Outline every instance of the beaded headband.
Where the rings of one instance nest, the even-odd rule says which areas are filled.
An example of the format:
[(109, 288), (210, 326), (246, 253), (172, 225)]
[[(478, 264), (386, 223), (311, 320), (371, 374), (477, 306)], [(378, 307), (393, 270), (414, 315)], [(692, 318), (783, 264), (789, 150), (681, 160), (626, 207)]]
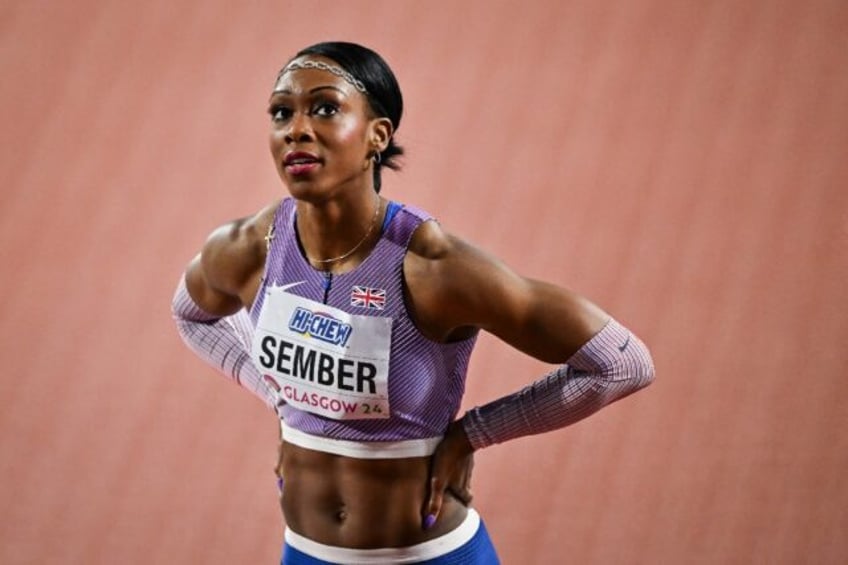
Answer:
[(329, 72), (341, 78), (352, 85), (358, 90), (364, 94), (368, 93), (364, 84), (349, 72), (338, 66), (332, 65), (319, 61), (306, 60), (301, 62), (292, 62), (280, 71), (278, 75), (278, 79), (287, 72), (296, 70), (311, 69), (316, 69)]

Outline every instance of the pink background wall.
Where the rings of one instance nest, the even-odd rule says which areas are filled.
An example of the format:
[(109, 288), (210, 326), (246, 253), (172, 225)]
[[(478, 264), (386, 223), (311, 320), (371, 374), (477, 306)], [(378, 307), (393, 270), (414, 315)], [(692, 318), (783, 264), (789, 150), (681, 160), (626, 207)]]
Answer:
[[(848, 558), (848, 425), (846, 368), (848, 329), (848, 5), (843, 0), (452, 2), (10, 1), (0, 4), (0, 115), (4, 129), (0, 162), (0, 239), (2, 246), (0, 325), (0, 564), (91, 563), (233, 564), (278, 562), (282, 526), (274, 485), (275, 421), (258, 402), (203, 366), (181, 345), (169, 317), (170, 295), (181, 270), (212, 228), (284, 194), (266, 148), (265, 102), (277, 68), (300, 47), (326, 38), (352, 40), (374, 47), (392, 64), (404, 90), (408, 110), (397, 137), (409, 149), (406, 170), (385, 176), (385, 195), (430, 209), (448, 229), (471, 239), (525, 274), (571, 286), (596, 300), (641, 335), (653, 350), (659, 378), (653, 387), (570, 429), (493, 448), (478, 454), (475, 481), (476, 502), (507, 564), (845, 563)], [(547, 369), (487, 337), (473, 357), (466, 407), (515, 389)]]

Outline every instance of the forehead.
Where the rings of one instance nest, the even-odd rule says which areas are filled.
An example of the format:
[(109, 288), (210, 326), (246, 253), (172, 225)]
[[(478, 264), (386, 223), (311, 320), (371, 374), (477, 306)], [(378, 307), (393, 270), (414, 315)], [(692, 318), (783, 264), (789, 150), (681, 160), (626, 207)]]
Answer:
[[(349, 95), (355, 94), (357, 90), (354, 85), (343, 77), (327, 68), (338, 69), (339, 72), (345, 72), (334, 60), (325, 57), (308, 55), (296, 58), (289, 62), (278, 76), (273, 87), (272, 94), (280, 93), (297, 94), (304, 93), (321, 86), (331, 86)], [(297, 66), (311, 63), (320, 65), (325, 68), (289, 68), (293, 66)]]

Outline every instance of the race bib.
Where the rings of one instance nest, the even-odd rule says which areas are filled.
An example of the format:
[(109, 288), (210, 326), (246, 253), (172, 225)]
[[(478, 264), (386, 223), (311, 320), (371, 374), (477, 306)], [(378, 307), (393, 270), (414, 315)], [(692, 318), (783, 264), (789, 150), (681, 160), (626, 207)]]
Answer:
[(295, 408), (337, 420), (356, 419), (384, 419), (390, 416), (388, 392), (388, 374), (392, 318), (353, 315), (338, 309), (288, 293), (284, 287), (268, 287), (252, 343), (252, 358), (256, 366), (284, 401)]

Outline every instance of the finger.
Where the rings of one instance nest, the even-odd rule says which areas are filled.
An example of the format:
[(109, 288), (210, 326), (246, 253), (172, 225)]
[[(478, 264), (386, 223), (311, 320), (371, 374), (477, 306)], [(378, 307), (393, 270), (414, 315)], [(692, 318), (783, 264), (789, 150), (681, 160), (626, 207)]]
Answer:
[(448, 489), (459, 501), (468, 506), (473, 498), (471, 486), (471, 479), (474, 462), (473, 456), (465, 460), (460, 472), (460, 477), (449, 485)]
[(473, 494), (468, 484), (463, 486), (451, 487), (448, 489), (451, 494), (460, 501), (463, 505), (468, 506), (473, 499)]
[(430, 489), (427, 506), (423, 520), (423, 525), (424, 529), (430, 529), (435, 525), (442, 506), (445, 487), (445, 482), (438, 477), (432, 477), (430, 481)]
[(470, 490), (471, 477), (473, 466), (473, 458), (470, 462), (465, 465), (464, 470), (463, 477), (463, 481), (462, 485), (464, 490)]
[(284, 488), (283, 465), (283, 444), (281, 440), (278, 446), (278, 452), (277, 461), (274, 470), (277, 480), (278, 491), (282, 494)]

